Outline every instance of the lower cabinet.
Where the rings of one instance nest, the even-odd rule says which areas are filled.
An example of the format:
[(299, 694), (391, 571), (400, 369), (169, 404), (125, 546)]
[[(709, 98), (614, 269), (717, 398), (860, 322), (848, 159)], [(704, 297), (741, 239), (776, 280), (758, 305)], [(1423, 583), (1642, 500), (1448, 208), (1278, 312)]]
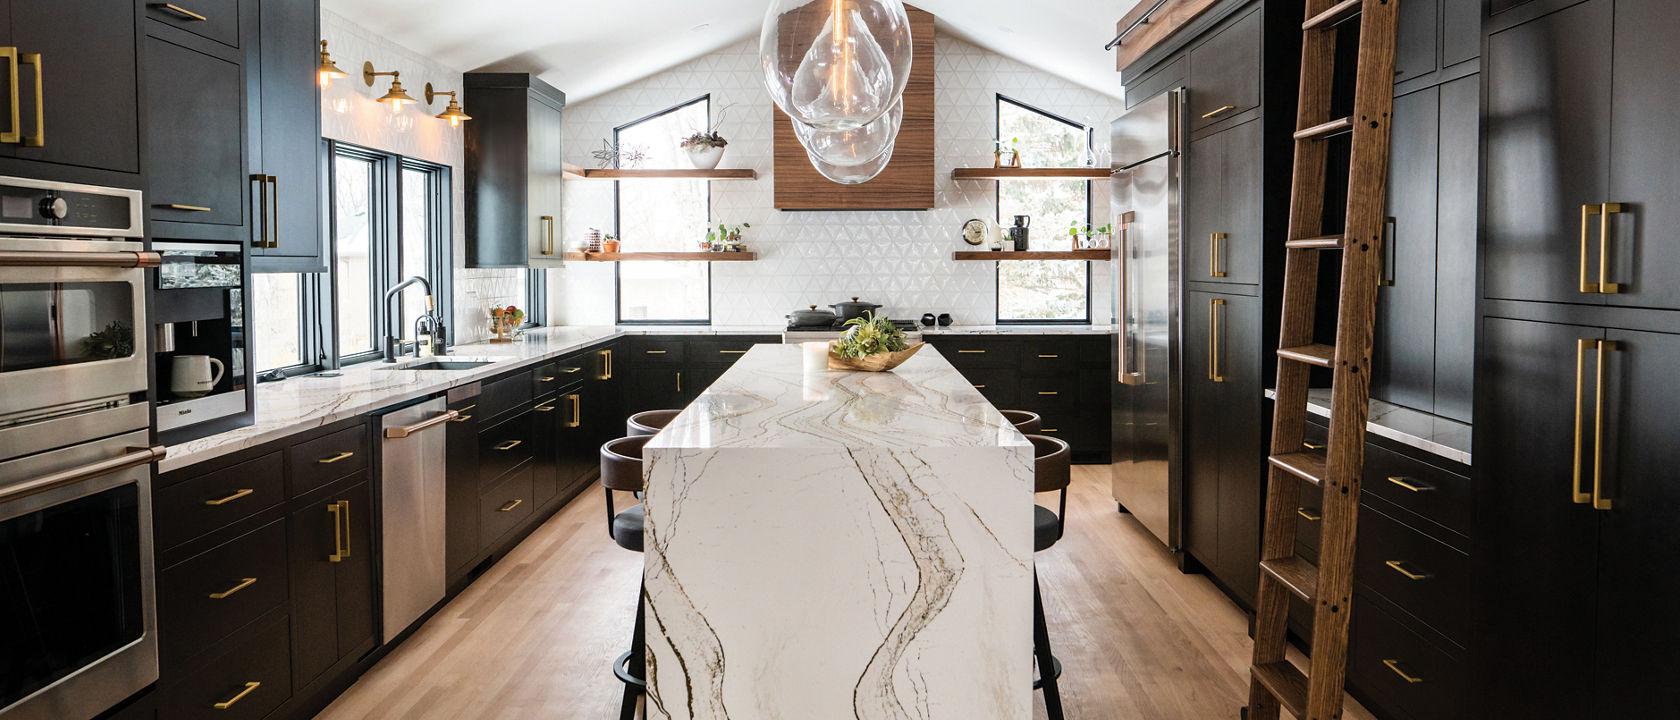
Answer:
[(378, 551), (373, 541), (371, 505), (374, 497), (365, 471), (304, 498), (288, 517), (292, 618), (292, 667), (294, 681), (305, 685), (342, 660), (357, 657), (375, 648), (376, 626), (374, 555)]
[[(937, 334), (924, 336), (990, 403), (1001, 409), (1018, 409), (1037, 413), (1042, 417), (1043, 434), (1069, 442), (1075, 463), (1109, 463), (1110, 454), (1110, 415), (1107, 385), (1110, 334), (1054, 335), (981, 335)], [(1085, 390), (1094, 386), (1105, 389), (1095, 394)]]
[(479, 449), (478, 388), (475, 384), (449, 403), (449, 408), (459, 414), (447, 427), (446, 440), (445, 548), (447, 585), (452, 589), (465, 578), (479, 556)]
[[(289, 665), (288, 618), (283, 612), (276, 612), (224, 644), (220, 653), (206, 659), (177, 678), (165, 677), (161, 682), (158, 716), (170, 720), (259, 720), (291, 698), (294, 686)], [(175, 684), (167, 686), (162, 684), (174, 680)]]
[(683, 408), (695, 399), (733, 365), (735, 361), (755, 344), (780, 343), (780, 337), (771, 335), (712, 335), (679, 337), (661, 336), (642, 336), (629, 338), (624, 354), (629, 361), (623, 409), (626, 416), (647, 410)]
[(1251, 608), (1258, 588), (1258, 567), (1265, 478), (1263, 437), (1264, 409), (1260, 359), (1241, 349), (1260, 347), (1260, 300), (1256, 296), (1186, 291), (1183, 311), (1182, 374), (1185, 432), (1183, 484), (1186, 549), (1227, 591)]

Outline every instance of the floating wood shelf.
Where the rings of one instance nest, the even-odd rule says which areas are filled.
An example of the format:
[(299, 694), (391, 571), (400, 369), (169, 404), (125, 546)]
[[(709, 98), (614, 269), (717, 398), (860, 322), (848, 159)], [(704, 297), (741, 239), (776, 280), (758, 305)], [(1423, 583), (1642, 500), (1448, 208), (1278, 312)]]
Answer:
[(567, 252), (563, 257), (568, 261), (609, 262), (620, 261), (688, 261), (711, 262), (739, 262), (756, 260), (756, 253), (748, 251), (738, 252), (718, 252), (696, 251), (694, 252), (641, 252), (619, 253), (591, 252)]
[(758, 176), (755, 169), (714, 169), (710, 170), (690, 169), (588, 169), (567, 165), (564, 174), (576, 178), (596, 180), (672, 179), (731, 180), (756, 180)]
[(1026, 179), (1066, 180), (1074, 179), (1093, 180), (1108, 179), (1112, 172), (1106, 168), (1026, 168), (1004, 167), (986, 167), (982, 168), (954, 168), (953, 178), (959, 180), (1003, 180)]
[(953, 259), (960, 261), (975, 260), (979, 261), (1070, 260), (1101, 261), (1110, 260), (1112, 251), (1108, 249), (1083, 249), (1064, 251), (958, 251), (953, 253)]

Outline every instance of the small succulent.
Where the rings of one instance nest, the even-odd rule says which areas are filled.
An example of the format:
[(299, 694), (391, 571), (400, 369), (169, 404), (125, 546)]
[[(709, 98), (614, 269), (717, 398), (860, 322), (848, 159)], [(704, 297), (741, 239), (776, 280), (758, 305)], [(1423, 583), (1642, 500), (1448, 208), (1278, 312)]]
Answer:
[(717, 147), (726, 147), (728, 143), (719, 132), (729, 109), (733, 103), (721, 107), (716, 122), (710, 123), (706, 130), (694, 133), (681, 141), (681, 145), (685, 150), (700, 147), (710, 148)]
[(884, 353), (901, 351), (908, 348), (902, 331), (895, 327), (887, 316), (866, 311), (862, 317), (852, 319), (845, 323), (846, 330), (841, 339), (836, 342), (835, 353), (844, 358), (855, 358)]

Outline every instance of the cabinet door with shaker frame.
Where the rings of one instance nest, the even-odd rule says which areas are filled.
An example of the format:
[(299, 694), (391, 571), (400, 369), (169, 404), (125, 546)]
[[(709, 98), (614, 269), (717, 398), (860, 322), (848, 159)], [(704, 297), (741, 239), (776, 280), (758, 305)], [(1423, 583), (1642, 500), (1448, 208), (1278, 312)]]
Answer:
[(1680, 105), (1680, 32), (1680, 4), (1670, 0), (1617, 0), (1615, 7), (1614, 77), (1601, 79), (1612, 84), (1614, 103), (1610, 128), (1610, 185), (1595, 241), (1604, 243), (1590, 263), (1602, 268), (1596, 278), (1610, 305), (1680, 309), (1680, 249), (1680, 139), (1674, 132), (1673, 114)]

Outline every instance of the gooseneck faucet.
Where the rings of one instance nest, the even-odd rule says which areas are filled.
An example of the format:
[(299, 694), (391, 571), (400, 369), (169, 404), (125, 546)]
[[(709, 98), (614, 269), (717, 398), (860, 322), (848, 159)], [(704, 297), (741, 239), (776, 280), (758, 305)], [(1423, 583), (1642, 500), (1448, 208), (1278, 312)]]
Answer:
[[(435, 308), (430, 282), (421, 276), (413, 276), (387, 290), (384, 295), (384, 325), (386, 332), (383, 347), (383, 363), (394, 363), (398, 354), (399, 340), (393, 318), (395, 314), (393, 299), (406, 287), (417, 284), (423, 288), (426, 294), (426, 313), (432, 313)], [(417, 346), (416, 355), (420, 352)]]

